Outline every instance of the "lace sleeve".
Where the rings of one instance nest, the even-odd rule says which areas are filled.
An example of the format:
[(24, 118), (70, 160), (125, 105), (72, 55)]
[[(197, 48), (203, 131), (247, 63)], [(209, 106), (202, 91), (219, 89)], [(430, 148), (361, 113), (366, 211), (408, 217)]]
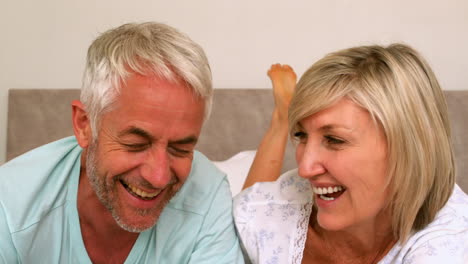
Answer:
[(268, 182), (258, 183), (247, 189), (242, 192), (234, 198), (234, 218), (238, 233), (242, 241), (242, 245), (249, 258), (252, 263), (278, 264), (289, 263), (301, 263), (310, 212), (312, 206), (310, 188), (309, 182), (297, 176), (296, 171), (292, 171), (283, 175), (276, 182)]

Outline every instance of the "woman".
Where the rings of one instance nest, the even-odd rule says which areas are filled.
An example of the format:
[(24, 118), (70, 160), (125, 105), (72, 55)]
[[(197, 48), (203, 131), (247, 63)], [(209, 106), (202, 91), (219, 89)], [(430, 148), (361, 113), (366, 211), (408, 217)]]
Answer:
[(235, 198), (235, 221), (246, 253), (253, 263), (468, 263), (468, 197), (456, 185), (447, 108), (443, 93), (431, 69), (418, 53), (409, 47), (401, 44), (395, 44), (388, 47), (366, 46), (348, 49), (327, 55), (307, 70), (299, 81), (289, 106), (289, 131), (297, 141), (296, 154), (298, 169), (286, 173), (278, 179), (286, 136), (283, 132), (288, 126), (280, 117), (285, 117), (289, 93), (293, 88), (295, 79), (292, 70), (276, 65), (269, 73), (274, 85), (276, 107), (271, 127), (263, 139), (245, 184), (246, 189)]

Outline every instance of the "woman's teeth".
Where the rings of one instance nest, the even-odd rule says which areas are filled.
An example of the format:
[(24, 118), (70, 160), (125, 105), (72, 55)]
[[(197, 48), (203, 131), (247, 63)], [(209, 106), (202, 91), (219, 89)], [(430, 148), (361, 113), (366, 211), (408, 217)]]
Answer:
[(340, 192), (344, 190), (344, 187), (340, 186), (337, 186), (333, 187), (313, 187), (313, 192), (320, 195), (329, 194), (337, 192)]
[(329, 201), (335, 200), (335, 198), (331, 197), (323, 196), (325, 195), (320, 195), (320, 198), (324, 200)]
[(345, 190), (345, 188), (341, 186), (337, 186), (331, 187), (313, 187), (313, 191), (314, 193), (319, 195), (320, 198), (326, 201), (332, 201), (334, 200), (341, 195), (341, 192)]

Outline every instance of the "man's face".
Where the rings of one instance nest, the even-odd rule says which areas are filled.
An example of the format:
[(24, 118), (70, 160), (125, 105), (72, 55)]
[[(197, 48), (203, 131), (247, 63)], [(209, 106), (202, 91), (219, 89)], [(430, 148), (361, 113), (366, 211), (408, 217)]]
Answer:
[(97, 140), (93, 141), (87, 149), (86, 170), (92, 186), (101, 202), (109, 209), (117, 223), (124, 229), (133, 232), (140, 232), (153, 226), (158, 219), (164, 207), (182, 186), (190, 173), (194, 148), (202, 126), (204, 115), (204, 101), (193, 94), (192, 90), (185, 85), (169, 82), (153, 76), (148, 77), (135, 74), (122, 84), (121, 92), (112, 106), (112, 110), (102, 115)]

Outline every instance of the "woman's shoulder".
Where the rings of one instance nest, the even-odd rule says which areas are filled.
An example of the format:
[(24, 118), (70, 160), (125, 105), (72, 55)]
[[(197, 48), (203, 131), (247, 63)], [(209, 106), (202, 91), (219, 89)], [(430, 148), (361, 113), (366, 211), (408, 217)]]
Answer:
[(312, 199), (310, 183), (305, 179), (297, 175), (297, 168), (283, 173), (275, 182), (259, 182), (244, 190), (234, 197), (234, 203), (245, 202), (259, 205), (263, 204), (267, 204), (271, 205), (272, 203), (281, 204), (305, 204), (310, 203)]
[(234, 219), (238, 233), (249, 259), (254, 263), (291, 263), (290, 259), (301, 256), (306, 235), (308, 220), (312, 206), (312, 195), (309, 181), (297, 176), (297, 170), (293, 170), (285, 173), (274, 182), (265, 182), (257, 183), (243, 191), (234, 198)]
[(297, 170), (292, 170), (283, 174), (274, 182), (265, 182), (257, 183), (243, 191), (234, 198), (233, 207), (233, 212), (235, 223), (242, 236), (242, 232), (247, 230), (254, 233), (269, 226), (272, 232), (277, 232), (278, 225), (290, 226), (293, 230), (298, 226), (298, 222), (302, 222), (309, 217), (312, 206), (312, 196), (310, 183), (297, 175)]
[(462, 230), (468, 231), (468, 195), (464, 193), (458, 185), (455, 185), (453, 192), (446, 204), (439, 212), (433, 222), (429, 224), (427, 228), (423, 229), (422, 231), (446, 230), (447, 231), (451, 230), (455, 232)]
[(468, 236), (468, 196), (456, 184), (451, 196), (445, 205), (437, 214), (435, 218), (428, 226), (412, 235), (410, 241), (428, 240), (434, 237), (438, 237), (446, 235), (457, 234), (464, 231)]
[(464, 254), (468, 251), (468, 196), (456, 185), (454, 190), (446, 204), (439, 212), (434, 220), (425, 228), (413, 234), (404, 246), (398, 246), (393, 253), (399, 260), (395, 263), (428, 263), (429, 260), (432, 263), (438, 263), (439, 260), (448, 263), (468, 263), (468, 254)]
[(467, 263), (468, 259), (468, 196), (456, 185), (454, 190), (447, 203), (436, 216), (435, 220), (424, 229), (414, 234), (413, 245), (410, 253), (407, 257), (408, 263), (428, 263), (423, 261), (454, 263)]

